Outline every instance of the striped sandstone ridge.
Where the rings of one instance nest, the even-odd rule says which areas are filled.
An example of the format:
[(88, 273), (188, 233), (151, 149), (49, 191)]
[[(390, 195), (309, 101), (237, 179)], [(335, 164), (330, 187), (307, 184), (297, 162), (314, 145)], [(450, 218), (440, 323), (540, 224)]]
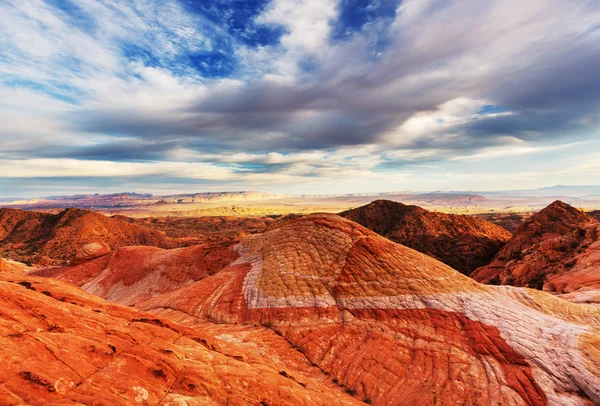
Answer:
[(110, 406), (154, 405), (171, 406), (266, 405), (358, 405), (363, 403), (348, 395), (317, 368), (311, 365), (304, 356), (290, 347), (288, 342), (267, 328), (256, 328), (249, 332), (233, 326), (198, 325), (198, 329), (180, 326), (162, 317), (108, 302), (71, 285), (54, 279), (25, 275), (21, 272), (5, 273), (6, 263), (0, 260), (0, 334), (2, 367), (0, 371), (0, 405), (101, 405)]
[(240, 257), (222, 270), (180, 289), (160, 295), (139, 304), (140, 308), (189, 326), (201, 327), (207, 322), (245, 326), (261, 325), (273, 330), (305, 355), (308, 360), (359, 399), (372, 404), (425, 405), (444, 404), (495, 405), (592, 405), (600, 403), (600, 310), (563, 301), (541, 292), (525, 289), (482, 285), (430, 257), (386, 239), (357, 224), (334, 215), (319, 214), (285, 221), (272, 231), (244, 239), (237, 247)]
[(169, 250), (153, 247), (136, 246), (120, 248), (101, 257), (72, 267), (61, 267), (49, 268), (36, 271), (35, 275), (58, 278), (82, 287), (84, 290), (114, 302), (129, 305), (136, 305), (157, 295), (178, 290), (217, 272), (237, 259), (239, 255), (230, 242), (217, 245), (206, 244)]
[(526, 286), (560, 294), (565, 294), (564, 298), (579, 302), (599, 303), (598, 298), (600, 287), (600, 224), (586, 214), (564, 203), (557, 201), (529, 219), (522, 225), (511, 240), (498, 254), (490, 265), (480, 268), (470, 276), (479, 281), (494, 284), (505, 284), (517, 286)]
[(340, 215), (358, 223), (393, 241), (407, 246), (437, 259), (467, 275), (477, 268), (490, 262), (494, 256), (511, 237), (511, 233), (499, 226), (476, 217), (432, 212), (419, 207), (386, 200), (377, 200), (367, 205), (340, 213)]

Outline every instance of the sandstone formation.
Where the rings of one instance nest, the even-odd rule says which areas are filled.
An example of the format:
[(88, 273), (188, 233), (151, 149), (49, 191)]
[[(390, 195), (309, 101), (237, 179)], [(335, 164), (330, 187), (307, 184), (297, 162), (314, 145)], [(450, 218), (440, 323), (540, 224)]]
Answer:
[(134, 219), (119, 215), (110, 217), (87, 210), (68, 209), (56, 214), (43, 213), (13, 209), (0, 209), (0, 251), (6, 257), (20, 261), (45, 266), (67, 264), (71, 262), (76, 264), (104, 254), (110, 250), (125, 246), (138, 245), (172, 248), (197, 244), (225, 244), (238, 241), (247, 235), (264, 231), (274, 220), (268, 217), (256, 218), (214, 217), (188, 218), (152, 218)]
[(510, 238), (511, 234), (501, 227), (478, 218), (469, 216), (431, 212), (416, 206), (409, 206), (401, 203), (385, 200), (377, 200), (365, 206), (340, 213), (340, 215), (356, 222), (394, 241), (431, 256), (445, 263), (467, 275), (477, 268), (490, 262), (493, 257)]
[(136, 305), (157, 295), (182, 288), (217, 272), (236, 260), (239, 256), (231, 244), (210, 245), (205, 244), (196, 246), (167, 250), (154, 247), (137, 246), (123, 247), (94, 260), (70, 267), (56, 267), (35, 271), (36, 275), (58, 278), (82, 287), (89, 292), (112, 301), (127, 305)]
[(73, 261), (74, 264), (78, 264), (97, 258), (106, 254), (110, 252), (110, 247), (106, 244), (102, 242), (92, 242), (81, 247), (77, 252)]
[(107, 302), (70, 285), (53, 279), (0, 272), (0, 357), (2, 364), (0, 371), (0, 405), (94, 405), (101, 406), (150, 405), (174, 406), (235, 405), (356, 405), (363, 404), (346, 393), (279, 336), (263, 327), (242, 331), (231, 326), (199, 325), (198, 330), (184, 327), (158, 316)]
[[(238, 343), (263, 328), (270, 330), (288, 343), (312, 365), (355, 398), (369, 404), (419, 405), (452, 404), (485, 405), (592, 405), (600, 403), (600, 309), (569, 303), (542, 292), (520, 288), (482, 285), (432, 258), (386, 239), (357, 224), (334, 215), (321, 214), (291, 219), (263, 234), (249, 236), (234, 247), (239, 257), (220, 270), (197, 281), (141, 301), (124, 291), (117, 299), (123, 303), (137, 302), (138, 307), (166, 319), (198, 329), (231, 328), (230, 333), (218, 335), (232, 343)], [(121, 276), (112, 282), (118, 284), (135, 277), (135, 261), (110, 265), (111, 272)], [(95, 270), (89, 279), (70, 279), (87, 290), (108, 295)], [(270, 340), (264, 354), (274, 354), (282, 363), (288, 356), (280, 342)], [(58, 278), (73, 278), (83, 273), (83, 264), (76, 271), (62, 270)], [(165, 275), (179, 275), (179, 266), (173, 261), (174, 266), (161, 265)], [(306, 404), (323, 404), (318, 400)]]
[(275, 222), (274, 218), (268, 217), (240, 217), (220, 216), (186, 217), (133, 218), (122, 216), (113, 216), (117, 218), (145, 227), (154, 229), (163, 232), (168, 236), (183, 241), (195, 243), (217, 243), (227, 241), (238, 241), (247, 235), (264, 232), (271, 223)]
[[(518, 286), (525, 286), (563, 294), (581, 291), (591, 291), (600, 289), (600, 226), (594, 218), (560, 201), (556, 201), (540, 212), (532, 216), (517, 230), (512, 238), (488, 266), (481, 267), (473, 273), (472, 277), (479, 281), (492, 284), (504, 284)], [(583, 297), (594, 298), (594, 294), (587, 293), (583, 296), (576, 294), (564, 297), (580, 302), (588, 302)]]
[(32, 269), (24, 264), (14, 261), (1, 258), (0, 257), (0, 274), (6, 276), (22, 276), (26, 273), (32, 271)]
[(18, 261), (50, 265), (67, 263), (80, 254), (79, 250), (86, 244), (94, 243), (105, 244), (112, 249), (130, 245), (148, 245), (169, 248), (176, 247), (178, 242), (166, 236), (162, 232), (143, 227), (86, 210), (74, 209), (68, 209), (56, 214), (39, 213), (14, 209), (0, 209), (0, 251), (3, 251), (5, 256)]

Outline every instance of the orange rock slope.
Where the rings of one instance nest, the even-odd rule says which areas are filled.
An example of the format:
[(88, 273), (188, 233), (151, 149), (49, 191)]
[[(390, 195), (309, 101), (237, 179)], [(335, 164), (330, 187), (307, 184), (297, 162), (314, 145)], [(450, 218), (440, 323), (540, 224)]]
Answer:
[(596, 299), (600, 289), (600, 226), (594, 218), (564, 203), (557, 201), (527, 220), (517, 231), (514, 236), (498, 254), (491, 264), (477, 270), (472, 276), (476, 280), (487, 283), (526, 286), (552, 292), (569, 295), (564, 297), (570, 300), (585, 302), (600, 302)]
[(245, 331), (228, 326), (198, 325), (197, 329), (184, 327), (161, 317), (105, 301), (68, 284), (52, 279), (25, 275), (11, 266), (11, 272), (5, 272), (7, 264), (0, 265), (0, 362), (0, 405), (94, 405), (101, 406), (142, 405), (186, 406), (223, 405), (357, 405), (362, 403), (347, 394), (278, 335), (263, 327)]
[[(208, 320), (220, 326), (238, 326), (225, 335), (230, 342), (238, 342), (263, 326), (282, 337), (311, 364), (357, 399), (373, 404), (423, 405), (448, 404), (489, 405), (592, 405), (600, 403), (600, 309), (570, 303), (541, 292), (519, 288), (482, 285), (430, 257), (389, 241), (357, 224), (334, 215), (312, 215), (286, 221), (266, 233), (248, 237), (235, 247), (240, 257), (221, 270), (180, 288), (144, 299), (136, 287), (128, 297), (126, 287), (140, 278), (127, 276), (137, 272), (134, 261), (104, 267), (100, 274), (115, 276), (113, 283), (122, 285), (124, 294), (117, 299), (189, 327), (203, 328)], [(58, 271), (54, 276), (72, 281), (106, 297), (111, 291), (97, 281), (97, 269), (87, 280), (78, 276), (86, 272), (80, 267)], [(177, 275), (180, 269), (174, 261), (161, 266), (165, 274)], [(281, 361), (288, 358), (282, 347), (269, 347)]]
[(392, 240), (433, 257), (468, 275), (477, 268), (490, 262), (494, 256), (511, 237), (511, 233), (499, 226), (476, 217), (441, 213), (428, 211), (417, 206), (410, 206), (387, 200), (377, 200), (367, 205), (340, 213), (340, 215), (358, 223)]

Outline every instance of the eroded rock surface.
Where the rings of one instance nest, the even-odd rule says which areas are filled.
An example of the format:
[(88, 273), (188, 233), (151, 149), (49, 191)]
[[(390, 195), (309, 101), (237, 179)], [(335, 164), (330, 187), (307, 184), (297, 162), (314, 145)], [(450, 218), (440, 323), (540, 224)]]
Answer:
[(239, 255), (230, 242), (226, 244), (212, 245), (207, 244), (168, 250), (154, 247), (136, 246), (120, 248), (99, 258), (71, 267), (56, 267), (35, 271), (36, 275), (58, 278), (80, 286), (87, 291), (114, 302), (129, 305), (136, 305), (159, 294), (175, 291), (217, 272), (237, 259)]
[(81, 247), (77, 252), (72, 262), (74, 264), (79, 264), (103, 256), (111, 251), (110, 247), (106, 244), (102, 242), (92, 242)]
[(596, 294), (589, 293), (583, 294), (576, 293), (600, 290), (600, 224), (590, 216), (564, 203), (557, 201), (533, 216), (524, 223), (509, 242), (497, 255), (490, 265), (478, 269), (472, 276), (476, 280), (487, 283), (531, 287), (561, 294), (574, 294), (562, 297), (579, 302), (595, 302)]
[(177, 241), (158, 231), (136, 225), (87, 210), (73, 209), (68, 209), (56, 214), (40, 213), (14, 209), (0, 209), (0, 248), (6, 256), (18, 261), (43, 265), (54, 265), (67, 264), (79, 255), (81, 247), (91, 243), (104, 244), (113, 249), (120, 247), (132, 245), (147, 245), (168, 248), (173, 248), (179, 245)]
[(395, 242), (402, 244), (433, 257), (468, 275), (477, 268), (490, 262), (494, 256), (511, 237), (511, 233), (499, 226), (476, 217), (432, 212), (419, 207), (386, 200), (377, 200), (367, 205), (340, 213), (344, 217), (356, 222)]
[[(198, 328), (208, 324), (222, 327), (234, 324), (235, 329), (223, 336), (229, 341), (238, 342), (258, 328), (270, 329), (300, 352), (310, 363), (358, 400), (373, 404), (423, 405), (446, 404), (493, 405), (592, 405), (600, 403), (600, 309), (573, 304), (539, 291), (520, 288), (482, 285), (432, 258), (386, 239), (357, 224), (334, 215), (323, 214), (290, 219), (266, 233), (246, 238), (235, 248), (240, 256), (222, 269), (198, 281), (138, 303), (138, 307), (180, 324)], [(281, 345), (274, 342), (266, 352), (285, 360), (289, 357)], [(77, 281), (91, 292), (96, 288), (91, 279)], [(176, 265), (170, 272), (178, 274)]]
[(0, 272), (0, 357), (2, 364), (0, 371), (0, 405), (161, 405), (165, 406), (238, 405), (356, 405), (363, 404), (347, 394), (280, 336), (263, 327), (241, 329), (231, 326), (198, 325), (197, 329), (180, 326), (165, 318), (108, 302), (65, 283), (53, 279)]

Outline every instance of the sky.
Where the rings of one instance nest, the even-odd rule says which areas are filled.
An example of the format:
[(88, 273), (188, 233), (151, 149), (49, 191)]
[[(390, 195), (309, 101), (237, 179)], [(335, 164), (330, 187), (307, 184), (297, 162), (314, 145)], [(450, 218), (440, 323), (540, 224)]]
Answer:
[(0, 197), (29, 197), (56, 194), (134, 192), (162, 193), (237, 190), (259, 190), (277, 193), (334, 193), (451, 190), (495, 190), (544, 187), (559, 184), (599, 184), (600, 167), (600, 0), (202, 0), (0, 0)]

